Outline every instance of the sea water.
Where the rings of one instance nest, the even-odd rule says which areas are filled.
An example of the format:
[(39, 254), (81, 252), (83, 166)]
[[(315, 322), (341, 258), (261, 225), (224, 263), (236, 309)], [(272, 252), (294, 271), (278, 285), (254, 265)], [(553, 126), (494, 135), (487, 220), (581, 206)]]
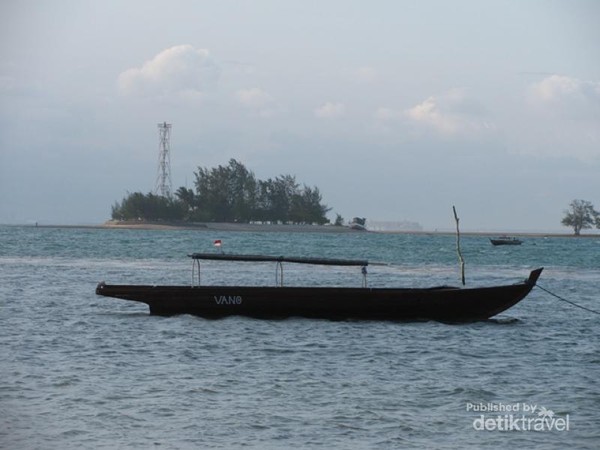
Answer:
[[(222, 239), (224, 252), (365, 259), (372, 261), (368, 276), (369, 286), (407, 286), (460, 285), (455, 236), (358, 233), (245, 233), (206, 231), (161, 231), (15, 227), (0, 227), (0, 449), (156, 448), (169, 449), (406, 448), (591, 448), (600, 448), (600, 327), (597, 314), (573, 306), (536, 288), (524, 301), (490, 321), (456, 325), (433, 322), (402, 323), (292, 319), (267, 321), (239, 317), (211, 320), (185, 315), (170, 317), (150, 316), (146, 305), (95, 296), (96, 283), (188, 284), (192, 280), (188, 253), (214, 251), (213, 240)], [(557, 295), (590, 309), (600, 310), (600, 238), (527, 237), (521, 246), (493, 247), (485, 237), (462, 236), (467, 286), (513, 283), (524, 279), (532, 268), (545, 266), (539, 284)], [(275, 264), (205, 262), (202, 268), (203, 284), (275, 284)], [(361, 286), (360, 268), (284, 265), (286, 285)]]

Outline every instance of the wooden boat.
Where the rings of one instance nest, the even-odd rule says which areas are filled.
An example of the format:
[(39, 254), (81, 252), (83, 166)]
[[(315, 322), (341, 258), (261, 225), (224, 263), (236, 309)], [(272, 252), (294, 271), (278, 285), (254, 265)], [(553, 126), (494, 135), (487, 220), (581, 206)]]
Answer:
[(504, 245), (521, 245), (522, 241), (514, 237), (500, 236), (502, 237), (494, 238), (490, 238), (490, 242), (495, 246)]
[[(434, 320), (444, 322), (463, 322), (485, 320), (506, 310), (525, 298), (535, 285), (543, 269), (533, 270), (527, 279), (516, 284), (486, 287), (464, 288), (445, 286), (426, 288), (367, 288), (367, 271), (368, 261), (314, 258), (295, 258), (254, 255), (236, 255), (209, 253), (196, 253), (188, 256), (193, 260), (191, 285), (168, 286), (152, 285), (113, 285), (102, 282), (97, 285), (96, 294), (103, 296), (145, 303), (149, 306), (150, 314), (163, 315), (191, 314), (209, 318), (221, 318), (226, 316), (237, 315), (259, 318), (283, 318), (295, 316), (309, 318), (410, 321), (415, 320)], [(276, 286), (200, 286), (200, 260), (260, 262), (269, 261), (276, 263)], [(351, 266), (360, 266), (363, 277), (363, 287), (288, 287), (283, 285), (283, 262), (292, 263)]]

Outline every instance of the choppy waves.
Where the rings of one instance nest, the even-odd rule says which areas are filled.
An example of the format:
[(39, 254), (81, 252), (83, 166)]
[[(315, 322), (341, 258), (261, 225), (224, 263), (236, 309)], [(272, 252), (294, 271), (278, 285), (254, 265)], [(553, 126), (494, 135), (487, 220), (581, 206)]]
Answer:
[[(156, 257), (150, 248), (138, 253), (134, 245), (148, 235), (127, 234), (130, 244), (123, 246), (120, 234), (100, 232), (76, 236), (80, 251), (68, 246), (69, 234), (52, 235), (52, 246), (69, 251), (40, 252), (35, 235), (23, 240), (20, 249), (0, 251), (0, 353), (0, 448), (129, 448), (429, 448), (595, 448), (600, 440), (598, 429), (599, 328), (597, 318), (554, 300), (539, 290), (505, 314), (490, 321), (457, 326), (434, 323), (337, 322), (299, 319), (264, 321), (234, 317), (214, 321), (189, 316), (151, 317), (144, 306), (94, 296), (95, 283), (101, 280), (143, 282), (154, 280), (188, 283), (191, 265), (172, 256), (184, 248), (173, 249), (168, 238), (185, 241), (177, 232), (160, 235)], [(479, 414), (467, 410), (467, 404), (534, 404), (552, 411), (556, 417), (570, 416), (570, 431), (477, 431), (472, 424)], [(557, 255), (565, 244), (544, 242), (544, 251), (537, 255), (541, 265), (549, 266), (540, 280), (546, 287), (592, 308), (597, 301), (598, 270)], [(441, 263), (416, 257), (392, 260), (393, 266), (371, 267), (369, 278), (372, 283), (431, 284), (457, 283), (455, 262)], [(524, 278), (534, 258), (530, 253), (512, 264), (500, 262), (488, 248), (482, 248), (481, 264), (466, 273), (474, 283)], [(227, 269), (220, 265), (206, 265), (207, 283), (240, 278), (249, 282), (272, 282), (271, 266)], [(286, 279), (324, 283), (359, 282), (359, 276), (351, 269), (325, 271), (286, 267)], [(356, 252), (357, 243), (344, 236), (312, 237), (287, 237), (286, 246), (306, 251), (327, 241), (337, 254)], [(383, 246), (403, 246), (413, 253), (435, 253), (444, 242), (387, 243), (379, 236), (369, 247), (372, 253), (385, 253)], [(252, 234), (248, 253), (254, 252), (272, 238)], [(234, 236), (241, 242), (249, 236)]]

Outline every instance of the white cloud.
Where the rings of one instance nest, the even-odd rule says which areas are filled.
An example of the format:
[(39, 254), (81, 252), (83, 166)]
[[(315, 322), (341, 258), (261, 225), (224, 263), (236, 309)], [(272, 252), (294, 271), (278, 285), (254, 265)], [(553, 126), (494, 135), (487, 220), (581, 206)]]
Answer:
[(562, 75), (551, 75), (529, 86), (527, 99), (529, 108), (524, 110), (526, 119), (512, 125), (512, 130), (518, 130), (520, 141), (512, 145), (519, 153), (549, 156), (566, 156), (584, 161), (598, 161), (600, 157), (600, 82), (588, 81)]
[(445, 132), (452, 133), (456, 131), (458, 124), (455, 118), (447, 114), (442, 112), (434, 97), (430, 97), (421, 103), (416, 105), (408, 110), (406, 112), (409, 118), (417, 122), (426, 123), (431, 125), (440, 131)]
[(221, 71), (206, 49), (196, 49), (190, 45), (179, 45), (164, 50), (138, 68), (131, 68), (121, 73), (118, 78), (118, 88), (123, 95), (178, 96), (194, 99), (201, 98), (205, 93), (214, 89)]
[(236, 96), (240, 103), (246, 107), (255, 108), (260, 108), (265, 106), (273, 102), (272, 96), (264, 91), (258, 88), (251, 88), (249, 89), (244, 89), (237, 91)]
[(556, 75), (552, 75), (537, 83), (532, 86), (532, 92), (537, 99), (544, 101), (552, 101), (567, 96), (571, 96), (579, 91), (581, 83), (576, 79), (564, 76)]
[(314, 113), (317, 118), (326, 119), (330, 119), (340, 117), (345, 114), (345, 105), (342, 103), (327, 102), (322, 105), (318, 107), (314, 110)]
[(243, 89), (239, 90), (235, 93), (235, 97), (242, 106), (253, 111), (258, 115), (262, 117), (270, 117), (278, 113), (280, 109), (272, 96), (268, 93), (259, 88), (250, 88), (248, 89)]
[(473, 134), (494, 128), (493, 124), (486, 120), (486, 115), (482, 107), (476, 102), (468, 97), (462, 89), (454, 89), (441, 96), (431, 96), (404, 112), (406, 117), (410, 122), (423, 125), (432, 128), (437, 132), (445, 135), (468, 134)]
[(600, 82), (586, 81), (571, 77), (559, 75), (552, 75), (538, 82), (533, 84), (530, 89), (530, 103), (536, 106), (541, 106), (547, 111), (556, 112), (574, 117), (582, 118), (589, 117), (597, 117), (598, 112), (600, 112)]

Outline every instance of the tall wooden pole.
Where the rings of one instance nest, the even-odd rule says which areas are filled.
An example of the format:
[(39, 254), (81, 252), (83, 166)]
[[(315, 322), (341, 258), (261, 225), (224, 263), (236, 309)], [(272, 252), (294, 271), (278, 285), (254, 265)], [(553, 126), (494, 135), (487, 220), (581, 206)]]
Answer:
[(458, 218), (455, 206), (453, 206), (454, 217), (456, 222), (456, 227), (457, 237), (456, 242), (457, 248), (457, 252), (459, 259), (461, 270), (461, 274), (462, 284), (465, 285), (465, 265), (464, 258), (463, 258), (460, 246), (460, 239), (459, 222), (459, 218)]

